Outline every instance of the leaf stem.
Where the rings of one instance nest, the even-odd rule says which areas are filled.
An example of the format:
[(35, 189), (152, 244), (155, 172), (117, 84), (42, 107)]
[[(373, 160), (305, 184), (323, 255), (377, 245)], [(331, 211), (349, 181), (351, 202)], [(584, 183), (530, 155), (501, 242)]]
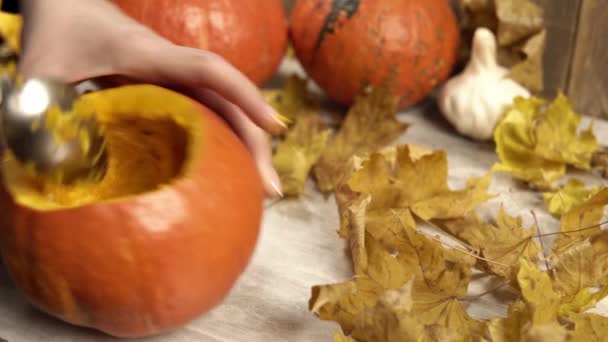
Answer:
[(538, 238), (542, 237), (554, 235), (561, 235), (573, 233), (594, 229), (602, 226), (608, 224), (608, 221), (604, 221), (600, 223), (592, 226), (575, 230), (564, 231), (549, 233), (540, 234), (532, 237), (534, 237)]
[(458, 246), (454, 246), (447, 243), (436, 237), (421, 231), (416, 230), (416, 233), (423, 235), (442, 244), (443, 245), (454, 249), (458, 251), (469, 255), (477, 259), (485, 261), (489, 263), (491, 263), (506, 267), (511, 267), (514, 265), (510, 265), (502, 263), (482, 257), (478, 255), (473, 252), (463, 249)]
[(543, 254), (543, 260), (545, 264), (547, 271), (550, 270), (549, 264), (547, 260), (547, 256), (545, 253), (545, 249), (543, 240), (538, 221), (537, 216), (534, 210), (530, 211), (533, 217), (535, 224), (536, 229), (538, 233), (538, 238), (541, 248), (541, 250)]

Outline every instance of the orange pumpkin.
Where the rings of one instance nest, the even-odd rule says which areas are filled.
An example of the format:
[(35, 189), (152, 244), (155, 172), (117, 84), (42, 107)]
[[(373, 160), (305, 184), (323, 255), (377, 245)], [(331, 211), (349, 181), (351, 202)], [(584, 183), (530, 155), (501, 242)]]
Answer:
[(117, 0), (113, 0), (126, 14), (155, 31), (162, 36), (176, 44), (210, 51), (218, 54), (231, 63), (254, 82), (259, 85), (270, 79), (278, 69), (287, 48), (287, 19), (282, 0)]
[(457, 20), (447, 0), (333, 0), (329, 1), (313, 0), (297, 0), (291, 15), (290, 36), (297, 56), (307, 73), (324, 91), (332, 100), (349, 106), (361, 88), (368, 85), (389, 87), (394, 94), (402, 97), (401, 107), (413, 105), (431, 94), (435, 87), (447, 78), (455, 64), (459, 45), (459, 29)]
[(254, 162), (242, 143), (227, 125), (211, 111), (187, 97), (150, 85), (134, 85), (87, 94), (83, 98), (91, 103), (100, 115), (100, 121), (107, 129), (108, 169), (100, 183), (84, 182), (67, 186), (48, 183), (26, 176), (12, 157), (6, 153), (1, 169), (4, 188), (0, 187), (0, 251), (11, 278), (32, 304), (41, 310), (72, 324), (89, 327), (120, 337), (137, 337), (161, 333), (180, 327), (219, 304), (247, 266), (257, 241), (262, 214), (263, 187)]

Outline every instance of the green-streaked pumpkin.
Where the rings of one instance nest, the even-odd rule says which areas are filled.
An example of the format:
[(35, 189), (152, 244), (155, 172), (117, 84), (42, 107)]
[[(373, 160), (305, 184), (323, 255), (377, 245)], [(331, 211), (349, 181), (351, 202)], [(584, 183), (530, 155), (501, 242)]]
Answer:
[(361, 88), (368, 85), (389, 87), (395, 95), (402, 96), (401, 106), (405, 107), (416, 103), (431, 94), (434, 89), (448, 77), (456, 61), (459, 44), (459, 29), (457, 20), (447, 0), (297, 0), (291, 15), (290, 36), (297, 56), (307, 73), (325, 92), (331, 99), (343, 104), (351, 104)]

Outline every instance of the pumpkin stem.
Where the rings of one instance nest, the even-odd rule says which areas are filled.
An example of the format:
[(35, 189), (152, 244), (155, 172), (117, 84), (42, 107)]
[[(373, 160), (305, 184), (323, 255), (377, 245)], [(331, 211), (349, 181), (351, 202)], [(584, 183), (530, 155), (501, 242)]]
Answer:
[(471, 56), (468, 67), (476, 70), (495, 67), (497, 64), (497, 46), (495, 36), (489, 29), (481, 27), (476, 30), (474, 35), (472, 47)]

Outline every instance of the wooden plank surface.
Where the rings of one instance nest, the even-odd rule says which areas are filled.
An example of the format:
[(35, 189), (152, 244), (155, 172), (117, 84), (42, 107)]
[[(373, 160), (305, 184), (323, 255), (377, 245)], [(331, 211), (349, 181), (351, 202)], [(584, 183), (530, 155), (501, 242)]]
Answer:
[(583, 0), (577, 34), (575, 51), (572, 66), (568, 92), (578, 110), (588, 115), (608, 117), (608, 3), (604, 0)]
[(586, 0), (533, 0), (538, 4), (543, 7), (545, 15), (545, 25), (547, 29), (547, 39), (544, 57), (544, 77), (545, 89), (542, 95), (549, 97), (555, 96), (560, 89), (566, 91), (569, 71), (572, 59), (572, 54), (574, 50), (576, 31), (579, 10), (581, 2)]

